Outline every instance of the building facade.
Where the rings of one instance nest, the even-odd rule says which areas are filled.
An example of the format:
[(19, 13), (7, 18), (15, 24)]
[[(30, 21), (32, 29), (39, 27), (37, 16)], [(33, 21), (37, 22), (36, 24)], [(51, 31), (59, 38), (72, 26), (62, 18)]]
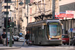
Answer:
[[(59, 8), (60, 13), (66, 13), (66, 10), (69, 14), (73, 14), (74, 15), (73, 18), (70, 18), (68, 19), (69, 16), (62, 20), (61, 20), (64, 26), (64, 30), (65, 30), (64, 34), (70, 34), (71, 36), (69, 37), (71, 37), (75, 36), (74, 32), (75, 34), (74, 30), (75, 26), (75, 0), (59, 0), (59, 4), (60, 10)], [(71, 17), (71, 16), (70, 15), (70, 17)], [(72, 29), (73, 29), (73, 30), (72, 31)]]
[[(13, 32), (12, 30), (13, 34), (19, 34), (21, 28), (20, 24), (21, 25), (20, 21), (21, 23), (22, 13), (22, 9), (19, 9), (23, 7), (18, 4), (22, 1), (16, 0), (9, 0), (8, 2), (8, 6), (7, 4), (7, 0), (3, 0), (2, 5), (2, 7), (3, 17), (6, 18), (6, 14), (8, 14), (8, 19), (10, 16), (13, 23), (14, 21), (14, 25), (16, 26), (12, 27)], [(6, 31), (6, 28), (3, 28), (3, 31)], [(10, 29), (9, 27), (8, 30)], [(8, 32), (10, 32), (9, 30)], [(20, 13), (20, 14), (19, 15), (19, 13)]]
[(2, 0), (0, 0), (0, 34), (4, 33), (3, 32), (4, 22), (3, 19), (4, 21), (3, 17), (2, 8)]
[[(52, 18), (52, 0), (33, 0), (30, 2), (29, 11), (29, 22), (37, 21), (41, 20), (50, 19)], [(59, 13), (59, 0), (55, 0), (55, 13)], [(35, 19), (34, 20), (34, 18), (35, 18)]]
[[(7, 0), (3, 0), (2, 3), (2, 10), (4, 22), (2, 23), (4, 23), (3, 28), (3, 32), (6, 32), (6, 27), (5, 29), (6, 25), (6, 17), (8, 14), (8, 21), (11, 16), (13, 19), (14, 15), (11, 11), (11, 7), (12, 3), (10, 2), (13, 0), (9, 0), (7, 5)], [(10, 28), (8, 28), (8, 32), (10, 32)], [(13, 5), (14, 5), (14, 4), (13, 3)], [(12, 8), (13, 8), (13, 7), (12, 6)]]
[(66, 10), (71, 10), (75, 11), (75, 0), (65, 0), (67, 1), (63, 0), (60, 0), (59, 3), (60, 8), (60, 12), (66, 12)]

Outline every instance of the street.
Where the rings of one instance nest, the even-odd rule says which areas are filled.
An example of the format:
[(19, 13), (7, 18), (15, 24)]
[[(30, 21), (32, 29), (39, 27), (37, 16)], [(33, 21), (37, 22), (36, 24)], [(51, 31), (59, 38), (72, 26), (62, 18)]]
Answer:
[(0, 49), (1, 50), (75, 50), (75, 46), (64, 45), (60, 46), (39, 46), (35, 45), (29, 46), (25, 44), (26, 45), (22, 46), (23, 42), (15, 42), (13, 46), (17, 47), (21, 47), (20, 48), (12, 49)]

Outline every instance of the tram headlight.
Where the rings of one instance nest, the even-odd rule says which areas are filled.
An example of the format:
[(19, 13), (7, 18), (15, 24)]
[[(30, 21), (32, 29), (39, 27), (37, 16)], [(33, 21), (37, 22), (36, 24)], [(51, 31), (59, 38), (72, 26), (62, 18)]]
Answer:
[(60, 40), (61, 40), (61, 38), (57, 38)]
[(51, 38), (48, 39), (51, 40)]

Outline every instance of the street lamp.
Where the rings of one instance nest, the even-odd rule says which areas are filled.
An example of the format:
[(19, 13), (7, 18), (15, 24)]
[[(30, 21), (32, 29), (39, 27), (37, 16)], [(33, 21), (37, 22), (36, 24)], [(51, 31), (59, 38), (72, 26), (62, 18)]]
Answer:
[[(30, 2), (30, 0), (26, 0), (25, 4), (27, 4), (27, 14), (26, 15), (27, 23), (28, 25), (28, 12), (29, 8), (28, 5)], [(30, 5), (31, 5), (31, 4), (30, 3)]]
[(27, 16), (26, 14), (27, 23), (28, 25), (28, 3), (27, 5)]
[(11, 21), (10, 22), (10, 39), (9, 46), (12, 47), (12, 32), (13, 22), (12, 24), (13, 20), (12, 13), (11, 14), (12, 10), (10, 10)]
[(22, 0), (19, 4), (19, 5), (23, 5), (23, 4)]

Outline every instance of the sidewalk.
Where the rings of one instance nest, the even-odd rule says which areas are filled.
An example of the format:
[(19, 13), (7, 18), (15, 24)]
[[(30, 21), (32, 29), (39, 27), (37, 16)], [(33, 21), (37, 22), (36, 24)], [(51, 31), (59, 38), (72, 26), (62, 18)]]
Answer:
[(17, 47), (15, 46), (9, 47), (9, 45), (7, 46), (3, 46), (3, 44), (0, 44), (0, 49), (20, 49), (22, 47)]

